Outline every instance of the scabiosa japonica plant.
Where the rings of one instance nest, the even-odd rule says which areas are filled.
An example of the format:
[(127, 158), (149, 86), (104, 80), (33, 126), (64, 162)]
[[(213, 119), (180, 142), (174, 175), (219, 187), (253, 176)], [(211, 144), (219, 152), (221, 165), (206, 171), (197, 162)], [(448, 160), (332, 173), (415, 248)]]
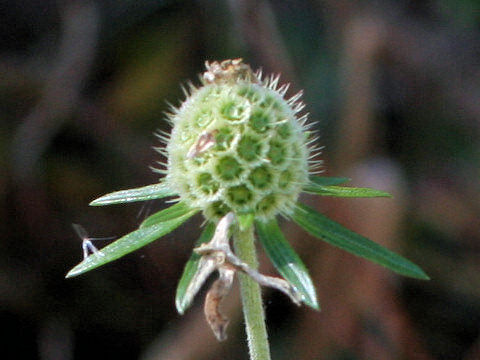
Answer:
[[(118, 258), (143, 246), (174, 230), (197, 212), (201, 212), (207, 221), (178, 285), (176, 297), (176, 308), (181, 314), (189, 307), (195, 295), (212, 272), (218, 271), (219, 275), (207, 294), (204, 309), (207, 320), (219, 340), (225, 339), (228, 320), (219, 311), (219, 304), (229, 290), (235, 274), (240, 272), (240, 283), (251, 356), (257, 359), (269, 359), (269, 353), (260, 294), (259, 285), (273, 287), (283, 292), (297, 304), (303, 303), (315, 309), (319, 308), (314, 286), (303, 263), (284, 237), (276, 221), (278, 215), (290, 218), (312, 235), (361, 257), (366, 258), (403, 275), (421, 279), (429, 278), (417, 265), (361, 236), (350, 231), (307, 206), (297, 202), (299, 194), (303, 192), (327, 196), (350, 197), (389, 197), (387, 193), (373, 189), (338, 186), (349, 179), (317, 176), (321, 162), (316, 160), (319, 150), (306, 114), (302, 114), (304, 104), (300, 101), (301, 93), (286, 100), (287, 85), (278, 86), (279, 77), (262, 77), (261, 72), (254, 72), (239, 59), (206, 63), (207, 70), (201, 77), (201, 87), (190, 85), (184, 102), (177, 108), (172, 107), (168, 119), (172, 126), (172, 132), (157, 134), (165, 146), (157, 150), (169, 160), (161, 169), (154, 169), (164, 175), (160, 183), (140, 188), (115, 192), (98, 198), (90, 205), (104, 205), (173, 197), (176, 203), (144, 220), (137, 229), (87, 257), (68, 273), (67, 277), (79, 275)], [(254, 243), (254, 228), (260, 242), (274, 265), (283, 278), (271, 277), (258, 273)], [(234, 251), (229, 247), (230, 236), (234, 239)]]

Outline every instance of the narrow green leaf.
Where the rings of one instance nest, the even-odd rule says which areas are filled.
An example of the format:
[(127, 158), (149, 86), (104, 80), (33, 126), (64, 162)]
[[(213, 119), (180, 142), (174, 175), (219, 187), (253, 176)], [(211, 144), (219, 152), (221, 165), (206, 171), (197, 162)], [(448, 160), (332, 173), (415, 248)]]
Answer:
[(155, 184), (133, 189), (123, 190), (107, 194), (101, 197), (96, 199), (89, 204), (92, 206), (101, 206), (114, 204), (135, 202), (139, 201), (143, 201), (162, 198), (176, 195), (176, 193), (170, 189), (163, 183)]
[(263, 246), (268, 256), (280, 274), (298, 290), (302, 296), (302, 301), (316, 310), (320, 310), (314, 286), (306, 268), (301, 259), (287, 241), (278, 225), (277, 221), (274, 219), (266, 223), (256, 221), (256, 228), (259, 239)]
[(389, 193), (369, 188), (345, 187), (330, 185), (328, 186), (320, 185), (317, 183), (311, 183), (302, 190), (305, 192), (319, 195), (323, 196), (344, 197), (358, 198), (383, 197), (392, 197)]
[(149, 227), (158, 223), (165, 222), (184, 215), (188, 213), (193, 210), (187, 205), (181, 201), (167, 208), (153, 214), (148, 217), (140, 224), (140, 228)]
[(252, 212), (248, 212), (250, 213), (240, 214), (238, 214), (237, 217), (239, 225), (241, 231), (244, 231), (250, 227), (253, 223), (255, 216), (256, 215)]
[(119, 258), (144, 246), (175, 229), (183, 223), (189, 218), (195, 214), (193, 210), (181, 216), (177, 217), (170, 220), (147, 227), (140, 228), (126, 235), (103, 248), (97, 253), (92, 254), (72, 269), (66, 276), (68, 278), (80, 275)]
[[(182, 275), (177, 288), (175, 302), (177, 310), (182, 315), (191, 304), (192, 298), (186, 292), (192, 280), (198, 269), (199, 262), (201, 257), (198, 253), (192, 252), (190, 258), (186, 264)], [(214, 234), (216, 228), (215, 224), (210, 222), (205, 228), (202, 233), (200, 237), (196, 242), (195, 247), (197, 247), (204, 243), (209, 242), (212, 238)]]
[(429, 279), (428, 275), (419, 267), (408, 260), (396, 254), (374, 242), (366, 238), (347, 229), (346, 228), (303, 204), (297, 204), (293, 217), (294, 221), (312, 235), (353, 254), (367, 259), (402, 275), (415, 278), (427, 280)]
[(310, 176), (309, 178), (310, 182), (317, 185), (324, 186), (339, 185), (350, 181), (351, 179), (350, 178), (340, 177), (336, 177), (316, 176)]

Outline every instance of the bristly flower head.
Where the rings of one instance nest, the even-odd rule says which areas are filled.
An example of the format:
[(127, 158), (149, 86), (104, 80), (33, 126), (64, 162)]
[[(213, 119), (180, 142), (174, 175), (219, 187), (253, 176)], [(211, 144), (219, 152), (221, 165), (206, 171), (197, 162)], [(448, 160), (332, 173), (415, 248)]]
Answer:
[[(157, 171), (166, 174), (160, 183), (139, 188), (120, 191), (102, 196), (90, 204), (97, 206), (173, 197), (177, 200), (175, 204), (150, 216), (141, 223), (139, 228), (98, 251), (91, 245), (92, 255), (85, 251), (85, 259), (68, 273), (67, 277), (76, 276), (114, 260), (143, 246), (174, 230), (200, 210), (206, 219), (206, 224), (178, 285), (176, 296), (176, 308), (181, 314), (189, 307), (195, 295), (212, 272), (218, 271), (219, 277), (213, 284), (206, 298), (205, 315), (219, 341), (225, 339), (227, 321), (218, 310), (218, 305), (229, 290), (236, 272), (243, 272), (261, 285), (272, 287), (283, 292), (296, 304), (304, 303), (312, 308), (319, 309), (314, 286), (305, 266), (284, 237), (276, 220), (278, 214), (286, 215), (313, 236), (404, 275), (420, 279), (428, 279), (427, 275), (417, 266), (406, 259), (347, 229), (307, 206), (297, 202), (299, 193), (303, 192), (325, 196), (348, 197), (390, 197), (387, 193), (373, 189), (338, 186), (350, 179), (315, 176), (315, 169), (322, 163), (315, 158), (319, 149), (310, 147), (313, 142), (306, 115), (299, 115), (305, 105), (299, 101), (301, 93), (285, 100), (288, 85), (278, 86), (279, 77), (262, 78), (261, 72), (253, 73), (249, 66), (238, 59), (220, 62), (206, 63), (207, 70), (201, 77), (202, 86), (196, 88), (191, 84), (185, 100), (178, 109), (173, 107), (168, 117), (173, 127), (171, 134), (159, 133), (159, 137), (167, 147), (158, 150), (169, 159), (162, 169)], [(242, 261), (231, 249), (229, 242), (231, 234), (251, 231), (254, 226), (260, 243), (283, 279), (262, 275)], [(94, 240), (85, 236), (83, 240)]]
[(179, 108), (173, 108), (169, 118), (173, 128), (170, 138), (161, 137), (166, 143), (166, 153), (168, 160), (166, 175), (166, 185), (177, 192), (182, 200), (191, 207), (201, 209), (206, 219), (216, 221), (231, 211), (236, 214), (253, 214), (259, 220), (269, 220), (279, 213), (291, 215), (299, 194), (308, 182), (309, 168), (313, 165), (309, 158), (314, 150), (308, 148), (307, 116), (298, 116), (304, 105), (299, 100), (301, 92), (289, 99), (284, 98), (288, 85), (278, 86), (279, 77), (262, 78), (260, 72), (253, 73), (249, 66), (237, 59), (220, 62), (206, 63), (207, 70), (202, 77), (202, 86), (198, 88), (191, 86), (186, 99)]

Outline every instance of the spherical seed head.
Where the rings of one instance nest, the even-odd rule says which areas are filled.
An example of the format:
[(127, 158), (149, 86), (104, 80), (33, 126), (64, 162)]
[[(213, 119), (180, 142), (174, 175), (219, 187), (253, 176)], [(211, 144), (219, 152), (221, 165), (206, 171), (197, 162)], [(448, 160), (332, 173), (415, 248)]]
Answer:
[(279, 213), (290, 214), (300, 192), (308, 180), (308, 166), (309, 150), (307, 146), (308, 133), (304, 129), (305, 117), (298, 119), (297, 115), (304, 105), (297, 102), (299, 96), (287, 100), (283, 97), (287, 86), (277, 88), (278, 78), (271, 77), (262, 81), (260, 75), (252, 72), (249, 66), (237, 59), (221, 62), (207, 63), (207, 71), (202, 75), (202, 87), (192, 89), (184, 103), (169, 116), (173, 126), (171, 137), (167, 144), (168, 164), (166, 180), (169, 186), (177, 191), (181, 199), (192, 207), (201, 209), (207, 219), (216, 221), (230, 211), (237, 214), (254, 213), (257, 219), (268, 220)]

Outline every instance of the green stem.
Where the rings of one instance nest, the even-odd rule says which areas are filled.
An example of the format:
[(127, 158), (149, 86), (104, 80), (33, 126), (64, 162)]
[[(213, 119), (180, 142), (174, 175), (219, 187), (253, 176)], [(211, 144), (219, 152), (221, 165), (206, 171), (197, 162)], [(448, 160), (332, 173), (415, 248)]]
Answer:
[[(265, 321), (265, 317), (261, 294), (260, 286), (248, 276), (244, 274), (239, 274), (241, 295), (250, 355), (250, 360), (270, 360), (270, 351)], [(234, 245), (237, 256), (251, 267), (257, 270), (258, 264), (254, 242), (253, 225), (249, 229), (242, 231), (237, 228), (234, 234)]]

